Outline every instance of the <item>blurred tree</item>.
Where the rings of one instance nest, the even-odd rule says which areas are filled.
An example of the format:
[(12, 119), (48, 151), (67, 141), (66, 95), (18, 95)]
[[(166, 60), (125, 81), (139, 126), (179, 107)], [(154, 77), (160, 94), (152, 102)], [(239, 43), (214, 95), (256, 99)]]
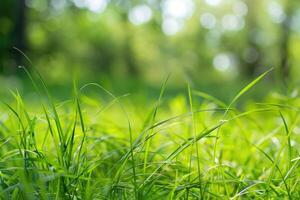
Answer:
[[(284, 1), (286, 18), (283, 22), (271, 22), (268, 5), (273, 0), (243, 0), (221, 1), (207, 0), (203, 1), (189, 0), (100, 0), (0, 0), (0, 74), (6, 69), (12, 70), (12, 66), (20, 65), (23, 61), (20, 54), (12, 50), (13, 45), (26, 52), (47, 75), (63, 80), (69, 78), (65, 74), (74, 68), (78, 68), (84, 74), (89, 72), (90, 76), (107, 75), (111, 77), (120, 75), (124, 77), (129, 75), (134, 78), (150, 77), (158, 83), (157, 75), (176, 71), (181, 75), (185, 74), (191, 78), (198, 79), (200, 74), (202, 82), (221, 82), (227, 78), (233, 80), (239, 72), (249, 78), (255, 76), (261, 71), (262, 66), (280, 66), (282, 79), (289, 79), (291, 63), (289, 57), (295, 46), (291, 46), (291, 40), (299, 41), (290, 28), (292, 19), (299, 6), (295, 0), (275, 1), (280, 7)], [(145, 9), (148, 13), (148, 19), (145, 18)], [(272, 10), (276, 14), (278, 7)]]
[(133, 43), (132, 39), (133, 35), (131, 27), (133, 25), (129, 22), (128, 17), (128, 12), (130, 11), (122, 9), (121, 14), (122, 23), (124, 38), (123, 51), (122, 49), (123, 54), (123, 58), (125, 62), (126, 66), (127, 69), (130, 76), (137, 76), (138, 74), (138, 69), (137, 65), (133, 48)]
[(13, 19), (14, 13), (14, 9), (16, 2), (14, 1), (0, 1), (0, 73), (3, 73), (5, 67), (11, 59), (10, 58), (11, 49), (10, 48), (13, 40), (12, 35), (14, 27), (14, 23)]
[(18, 52), (12, 49), (15, 47), (25, 52), (26, 48), (26, 10), (25, 0), (15, 0), (13, 1), (1, 1), (0, 4), (0, 73), (7, 72), (15, 71), (16, 66), (21, 65), (23, 61), (23, 56)]
[(17, 0), (15, 1), (1, 1), (0, 4), (0, 73), (7, 72), (13, 72), (16, 70), (17, 66), (23, 64), (23, 56), (18, 52), (12, 49), (15, 47), (22, 51), (26, 50), (26, 10), (25, 0)]
[(246, 0), (245, 2), (248, 8), (248, 13), (246, 17), (246, 51), (244, 52), (244, 56), (246, 60), (245, 66), (246, 66), (244, 71), (247, 76), (251, 77), (256, 76), (256, 74), (261, 64), (262, 55), (262, 51), (260, 45), (258, 45), (257, 40), (259, 32), (258, 32), (260, 29), (258, 23), (260, 10), (258, 9), (257, 8), (260, 2), (260, 0)]
[[(13, 36), (13, 45), (17, 48), (23, 51), (25, 51), (27, 47), (26, 40), (26, 34), (27, 18), (26, 13), (27, 9), (26, 7), (25, 0), (17, 0), (16, 10), (15, 15), (15, 24)], [(18, 52), (17, 52), (13, 55), (15, 55), (15, 60), (17, 65), (22, 65), (23, 60), (23, 56)]]
[(295, 8), (297, 8), (294, 1), (288, 0), (285, 4), (284, 6), (286, 15), (284, 19), (281, 24), (280, 43), (280, 70), (281, 77), (282, 81), (287, 85), (290, 77), (290, 71), (291, 63), (289, 49), (289, 45), (291, 34), (291, 28), (292, 18), (294, 14)]

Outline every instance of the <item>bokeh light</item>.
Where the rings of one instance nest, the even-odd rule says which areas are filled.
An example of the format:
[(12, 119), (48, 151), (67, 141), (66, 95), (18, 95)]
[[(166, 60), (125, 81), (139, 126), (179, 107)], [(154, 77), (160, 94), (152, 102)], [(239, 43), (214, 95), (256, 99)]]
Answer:
[(152, 15), (152, 11), (150, 7), (146, 5), (137, 5), (139, 6), (135, 6), (129, 13), (129, 19), (132, 23), (136, 25), (140, 25), (145, 23), (149, 21), (151, 19)]

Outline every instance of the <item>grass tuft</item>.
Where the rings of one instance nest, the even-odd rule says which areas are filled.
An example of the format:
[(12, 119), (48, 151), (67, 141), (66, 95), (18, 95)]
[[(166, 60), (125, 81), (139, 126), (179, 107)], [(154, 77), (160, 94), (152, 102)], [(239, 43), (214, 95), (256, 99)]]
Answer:
[(59, 102), (51, 95), (43, 78), (35, 69), (31, 75), (25, 67), (21, 67), (28, 76), (40, 101), (28, 101), (17, 91), (11, 91), (12, 100), (8, 102), (1, 100), (0, 111), (0, 195), (1, 199), (300, 199), (300, 194), (299, 121), (299, 98), (268, 96), (263, 103), (252, 103), (246, 100), (247, 106), (235, 107), (236, 102), (272, 70), (265, 72), (238, 92), (231, 102), (227, 104), (212, 96), (192, 88), (188, 85), (186, 94), (171, 97), (167, 95), (167, 79), (162, 85), (159, 96), (151, 108), (147, 102), (133, 103), (135, 96), (125, 94), (118, 97), (98, 83), (88, 83), (80, 87), (74, 80), (73, 95), (68, 101)]

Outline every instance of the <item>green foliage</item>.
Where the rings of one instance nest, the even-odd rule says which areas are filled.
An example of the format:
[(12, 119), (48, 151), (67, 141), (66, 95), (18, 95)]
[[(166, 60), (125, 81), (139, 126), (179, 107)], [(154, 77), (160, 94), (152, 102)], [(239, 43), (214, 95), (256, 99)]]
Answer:
[[(16, 42), (21, 35), (17, 34), (19, 20), (17, 16), (20, 5), (24, 0), (17, 1), (3, 0), (0, 6), (0, 74), (14, 74), (17, 66), (22, 64), (20, 57), (12, 48), (16, 46), (27, 54), (33, 59), (41, 72), (46, 78), (49, 84), (63, 84), (72, 80), (72, 76), (65, 76), (66, 73), (77, 73), (81, 75), (81, 79), (91, 81), (113, 77), (126, 79), (130, 78), (158, 87), (168, 73), (172, 72), (175, 80), (170, 83), (178, 87), (183, 85), (186, 77), (199, 85), (208, 83), (213, 84), (221, 84), (225, 81), (238, 81), (242, 79), (251, 79), (272, 66), (278, 74), (274, 76), (280, 80), (287, 79), (290, 84), (298, 75), (299, 55), (299, 24), (299, 2), (293, 0), (289, 1), (258, 0), (206, 1), (184, 0), (127, 1), (105, 0), (26, 0), (23, 9), (26, 14), (24, 20), (24, 39), (25, 47), (21, 46)], [(133, 18), (132, 13), (141, 6), (148, 9), (151, 14), (147, 20), (137, 23), (136, 20), (143, 18), (143, 13)], [(104, 8), (96, 11), (96, 2), (103, 2)]]

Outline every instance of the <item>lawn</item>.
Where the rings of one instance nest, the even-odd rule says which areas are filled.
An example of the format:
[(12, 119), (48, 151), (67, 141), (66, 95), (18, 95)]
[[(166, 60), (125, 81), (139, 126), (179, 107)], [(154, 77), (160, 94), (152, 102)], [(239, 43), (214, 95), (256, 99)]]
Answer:
[(273, 92), (265, 96), (263, 101), (255, 102), (251, 99), (246, 99), (242, 106), (237, 106), (241, 97), (251, 90), (255, 90), (256, 84), (273, 72), (267, 71), (239, 90), (230, 102), (224, 102), (187, 84), (186, 91), (175, 95), (168, 96), (168, 79), (163, 83), (155, 102), (127, 94), (116, 96), (104, 88), (100, 83), (74, 84), (73, 95), (64, 101), (57, 101), (54, 95), (48, 92), (47, 86), (39, 75), (28, 74), (28, 79), (32, 81), (32, 89), (36, 94), (26, 99), (16, 90), (11, 91), (11, 100), (1, 100), (0, 134), (1, 138), (0, 189), (1, 199), (296, 199), (300, 198), (299, 143), (300, 137), (299, 120), (299, 110), (300, 100), (295, 93), (288, 96)]

